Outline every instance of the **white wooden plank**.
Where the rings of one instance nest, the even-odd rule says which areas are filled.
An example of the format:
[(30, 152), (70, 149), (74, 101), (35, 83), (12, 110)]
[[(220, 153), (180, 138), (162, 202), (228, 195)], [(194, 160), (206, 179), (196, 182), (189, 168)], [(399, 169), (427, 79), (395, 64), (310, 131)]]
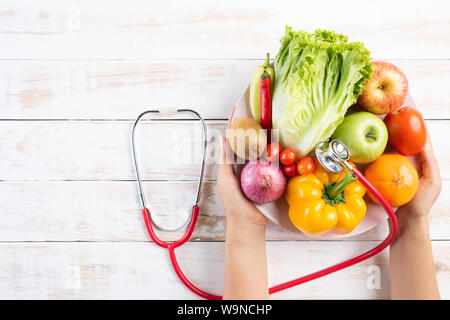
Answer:
[[(198, 299), (195, 295), (183, 287), (172, 270), (166, 251), (150, 243), (2, 243), (0, 247), (0, 299)], [(272, 299), (389, 299), (389, 278), (387, 250), (372, 259), (325, 277), (273, 295)], [(326, 243), (271, 242), (267, 244), (269, 271), (269, 284), (274, 285), (317, 270), (351, 257), (375, 245), (375, 242), (330, 242)], [(221, 241), (208, 243), (189, 243), (176, 250), (181, 267), (190, 280), (202, 289), (217, 294), (222, 293), (224, 268), (224, 245)], [(441, 295), (443, 299), (450, 299), (449, 242), (432, 242)], [(376, 271), (379, 275), (379, 288), (370, 285)]]
[(0, 84), (2, 88), (0, 96), (0, 114), (2, 118), (17, 119), (35, 118), (42, 119), (133, 119), (142, 111), (151, 108), (174, 107), (186, 107), (195, 109), (205, 118), (227, 118), (231, 107), (236, 103), (241, 93), (248, 84), (253, 67), (259, 65), (261, 61), (105, 61), (77, 61), (15, 60), (13, 61), (0, 61)]
[[(102, 182), (66, 181), (62, 182), (0, 182), (0, 209), (0, 241), (149, 241), (142, 219), (139, 200), (137, 194), (137, 186), (132, 181)], [(156, 222), (166, 227), (175, 227), (181, 225), (186, 218), (192, 205), (196, 187), (195, 182), (166, 182), (145, 182), (144, 187), (148, 205)], [(204, 240), (224, 240), (226, 227), (225, 215), (218, 196), (215, 182), (205, 182), (202, 188), (199, 219), (191, 241)], [(441, 194), (430, 215), (430, 237), (435, 240), (450, 240), (450, 181), (444, 181)], [(306, 240), (300, 233), (289, 232), (276, 225), (268, 224), (266, 235), (267, 240)], [(387, 224), (383, 223), (379, 227), (347, 240), (383, 240), (388, 232)], [(164, 240), (178, 240), (185, 231), (181, 230), (173, 233), (157, 232)]]
[(58, 1), (25, 1), (9, 0), (2, 2), (0, 21), (0, 40), (2, 47), (0, 58), (42, 59), (55, 58), (71, 59), (78, 58), (156, 58), (160, 59), (175, 58), (258, 58), (269, 50), (274, 54), (279, 50), (279, 38), (283, 35), (285, 24), (311, 31), (317, 28), (327, 28), (350, 35), (351, 40), (363, 41), (375, 56), (386, 58), (448, 58), (450, 54), (450, 39), (442, 36), (449, 34), (450, 27), (448, 2), (444, 0), (436, 1), (429, 5), (419, 0), (404, 2), (398, 1), (380, 0), (375, 3), (352, 0), (344, 3), (333, 1), (296, 2), (281, 0), (275, 5), (269, 0), (240, 1), (236, 0), (219, 1), (197, 0), (183, 6), (176, 0), (168, 0), (163, 2), (149, 1), (144, 4), (139, 0), (121, 1), (94, 1), (85, 0), (74, 2), (70, 0)]
[[(262, 60), (187, 60), (181, 61), (131, 60), (114, 60), (110, 61), (96, 60), (70, 61), (58, 60), (0, 60), (0, 117), (4, 119), (133, 119), (144, 109), (172, 106), (187, 107), (195, 109), (208, 119), (227, 119), (230, 109), (236, 102), (248, 84), (253, 68), (262, 63)], [(410, 91), (425, 118), (434, 119), (450, 119), (450, 109), (446, 105), (450, 99), (450, 91), (445, 89), (450, 80), (450, 60), (390, 60), (405, 72), (409, 80)]]
[[(130, 139), (131, 121), (107, 121), (103, 122), (91, 121), (1, 121), (0, 126), (0, 180), (129, 180), (135, 178), (131, 154)], [(200, 161), (201, 139), (200, 126), (198, 122), (183, 121), (143, 122), (136, 133), (138, 157), (141, 161), (143, 179), (196, 180)], [(430, 133), (440, 165), (441, 174), (444, 179), (450, 179), (450, 152), (448, 148), (449, 121), (427, 121)], [(205, 179), (216, 179), (216, 158), (219, 153), (215, 147), (221, 143), (217, 137), (224, 133), (226, 121), (208, 121), (208, 132), (207, 165), (205, 171)]]
[(450, 113), (450, 109), (447, 105), (450, 98), (450, 92), (446, 88), (445, 83), (450, 83), (450, 64), (439, 60), (427, 61), (419, 61), (411, 62), (404, 60), (390, 61), (403, 70), (408, 78), (409, 90), (417, 106), (425, 118), (430, 119), (449, 119)]
[[(64, 121), (60, 122), (6, 121), (0, 123), (0, 179), (5, 180), (124, 180), (135, 179), (130, 140), (131, 134), (132, 122), (93, 122), (89, 121), (75, 122)], [(197, 180), (201, 158), (201, 122), (170, 121), (158, 121), (156, 122), (142, 122), (136, 130), (137, 157), (141, 162), (142, 179), (182, 179)], [(219, 122), (209, 122), (208, 133), (211, 146), (222, 142), (217, 139), (213, 140), (213, 136), (221, 136), (224, 128), (224, 121)], [(205, 179), (216, 177), (216, 168), (212, 164), (214, 157), (209, 157), (205, 169)], [(214, 156), (209, 147), (207, 154)]]

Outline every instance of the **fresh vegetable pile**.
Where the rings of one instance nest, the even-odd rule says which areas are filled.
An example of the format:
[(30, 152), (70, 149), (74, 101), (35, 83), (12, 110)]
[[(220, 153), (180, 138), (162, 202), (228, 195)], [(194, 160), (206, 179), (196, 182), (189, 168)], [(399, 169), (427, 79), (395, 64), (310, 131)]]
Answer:
[[(365, 195), (367, 189), (346, 170), (340, 174), (329, 173), (320, 164), (312, 153), (319, 142), (330, 139), (338, 139), (346, 145), (350, 153), (350, 161), (369, 164), (365, 172), (366, 178), (382, 193), (392, 206), (402, 206), (414, 197), (418, 187), (418, 173), (412, 164), (404, 155), (413, 155), (422, 151), (426, 142), (426, 128), (422, 117), (417, 110), (403, 105), (408, 91), (408, 82), (403, 72), (394, 65), (383, 61), (371, 61), (369, 52), (361, 42), (349, 42), (346, 36), (331, 31), (317, 30), (313, 33), (294, 31), (288, 26), (278, 53), (271, 67), (268, 53), (264, 64), (253, 71), (249, 94), (250, 110), (253, 118), (237, 118), (226, 133), (229, 143), (238, 157), (249, 161), (241, 173), (241, 184), (244, 194), (252, 201), (259, 204), (276, 201), (284, 194), (289, 206), (289, 218), (298, 229), (309, 235), (319, 235), (329, 232), (343, 234), (351, 232), (364, 218), (366, 211)], [(388, 142), (401, 154), (383, 154)], [(375, 198), (369, 193), (369, 200), (377, 203)], [(387, 114), (383, 121), (379, 115)]]

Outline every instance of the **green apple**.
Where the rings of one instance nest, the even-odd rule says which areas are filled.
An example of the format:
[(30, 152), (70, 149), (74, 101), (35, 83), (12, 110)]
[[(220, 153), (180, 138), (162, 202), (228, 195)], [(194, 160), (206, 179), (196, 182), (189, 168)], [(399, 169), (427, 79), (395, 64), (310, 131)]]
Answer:
[(344, 143), (348, 149), (350, 154), (350, 161), (357, 163), (369, 163), (377, 159), (384, 151), (386, 147), (388, 139), (388, 132), (385, 124), (379, 117), (369, 112), (358, 112), (345, 116), (343, 121), (336, 129), (331, 137)]

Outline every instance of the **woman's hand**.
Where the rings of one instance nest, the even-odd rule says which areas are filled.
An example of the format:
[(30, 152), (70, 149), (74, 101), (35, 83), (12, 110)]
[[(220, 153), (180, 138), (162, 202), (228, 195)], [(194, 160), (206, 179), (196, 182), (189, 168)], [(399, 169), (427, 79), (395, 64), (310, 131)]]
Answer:
[[(218, 166), (218, 191), (226, 216), (228, 226), (245, 227), (254, 227), (265, 228), (267, 220), (259, 211), (251, 201), (245, 197), (241, 189), (239, 180), (235, 175), (233, 171), (233, 153), (225, 137), (222, 137), (221, 152), (222, 153), (221, 162)], [(235, 109), (235, 107), (233, 107), (230, 114), (227, 129), (230, 127)]]
[(218, 190), (221, 201), (225, 211), (228, 224), (232, 224), (237, 226), (250, 227), (265, 227), (267, 220), (259, 211), (251, 201), (246, 198), (241, 189), (239, 180), (234, 174), (231, 160), (232, 153), (225, 138), (222, 138), (222, 162), (219, 166), (218, 173)]
[[(224, 299), (268, 299), (268, 284), (267, 263), (265, 243), (265, 228), (267, 220), (259, 211), (251, 201), (247, 199), (241, 190), (240, 182), (233, 172), (232, 161), (231, 162), (233, 153), (226, 140), (222, 137), (222, 155), (221, 162), (218, 169), (218, 190), (220, 198), (226, 214), (227, 224), (226, 236), (225, 263)], [(234, 107), (230, 116), (230, 122), (234, 111)]]
[(431, 142), (429, 136), (427, 138), (427, 144), (424, 150), (419, 154), (422, 173), (422, 177), (420, 178), (418, 191), (412, 200), (404, 206), (398, 209), (397, 213), (399, 219), (405, 219), (421, 217), (426, 217), (440, 194), (441, 188), (441, 180), (439, 171), (438, 162), (434, 154)]
[(397, 209), (397, 214), (399, 225), (399, 231), (396, 238), (390, 248), (390, 256), (391, 299), (439, 299), (440, 297), (436, 276), (429, 233), (428, 218), (428, 213), (435, 202), (441, 190), (441, 182), (437, 160), (434, 155), (429, 137), (428, 136), (426, 149), (420, 153), (420, 159), (422, 174), (419, 183), (419, 187), (417, 192), (413, 199), (406, 205)]

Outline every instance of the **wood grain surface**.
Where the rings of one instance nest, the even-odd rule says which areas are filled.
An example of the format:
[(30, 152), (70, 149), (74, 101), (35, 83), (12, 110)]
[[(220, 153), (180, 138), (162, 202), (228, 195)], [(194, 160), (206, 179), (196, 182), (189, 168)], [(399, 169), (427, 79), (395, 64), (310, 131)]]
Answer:
[[(0, 60), (0, 113), (4, 119), (133, 119), (144, 109), (177, 106), (195, 108), (206, 119), (227, 119), (229, 110), (234, 105), (249, 82), (252, 70), (263, 62), (260, 56), (250, 60), (88, 60)], [(399, 66), (408, 77), (411, 92), (416, 103), (423, 113), (426, 119), (450, 119), (450, 109), (447, 104), (450, 99), (450, 90), (443, 90), (441, 84), (450, 83), (450, 60), (388, 60)]]
[[(132, 121), (5, 121), (0, 123), (0, 173), (2, 180), (129, 180), (135, 178), (130, 142)], [(199, 122), (183, 121), (152, 121), (139, 124), (136, 133), (137, 156), (140, 161), (143, 180), (196, 180), (201, 159), (201, 128)], [(441, 174), (444, 179), (450, 179), (450, 153), (448, 137), (450, 120), (430, 120), (426, 122), (440, 164)], [(217, 176), (216, 162), (220, 154), (220, 138), (226, 130), (226, 121), (208, 121), (208, 145), (206, 153), (205, 179), (215, 180)]]
[[(199, 221), (191, 241), (177, 251), (181, 266), (190, 279), (201, 288), (220, 294), (223, 287), (225, 216), (216, 191), (216, 163), (218, 137), (224, 132), (229, 112), (247, 85), (253, 68), (261, 63), (267, 51), (275, 58), (286, 25), (311, 31), (317, 28), (328, 28), (347, 34), (351, 40), (364, 42), (375, 59), (385, 59), (399, 66), (407, 74), (411, 93), (425, 118), (439, 162), (443, 184), (442, 192), (430, 215), (431, 237), (441, 296), (450, 299), (450, 89), (450, 9), (448, 1), (379, 1), (375, 3), (323, 1), (305, 2), (255, 0), (249, 1), (136, 1), (3, 0), (0, 9), (0, 196), (0, 299), (197, 299), (175, 277), (166, 252), (149, 241), (141, 218), (131, 154), (130, 133), (133, 119), (145, 109), (167, 107), (188, 107), (199, 111), (208, 121), (208, 147)], [(146, 197), (157, 222), (172, 226), (182, 223), (192, 204), (199, 161), (200, 127), (184, 115), (172, 121), (145, 121), (139, 127), (137, 137)], [(267, 227), (267, 242), (270, 284), (275, 284), (341, 261), (376, 245), (388, 233), (385, 223), (370, 231), (347, 240), (331, 241), (311, 241), (273, 225)], [(274, 299), (389, 299), (388, 250), (374, 258), (329, 276), (275, 295)], [(160, 233), (164, 239), (175, 240), (182, 232)]]
[(351, 40), (364, 42), (375, 57), (406, 59), (447, 59), (450, 54), (450, 20), (448, 16), (448, 1), (440, 0), (425, 3), (421, 1), (402, 1), (380, 0), (376, 2), (362, 2), (358, 0), (349, 0), (344, 4), (334, 1), (318, 1), (293, 4), (291, 0), (280, 0), (275, 4), (269, 0), (248, 1), (234, 0), (196, 0), (188, 5), (175, 0), (166, 0), (163, 4), (157, 1), (149, 1), (144, 4), (140, 0), (116, 1), (64, 0), (26, 1), (8, 0), (2, 2), (0, 32), (2, 47), (0, 58), (15, 59), (150, 59), (248, 59), (263, 58), (267, 50), (275, 54), (279, 47), (279, 39), (284, 33), (285, 25), (312, 31), (318, 28), (331, 29), (350, 35)]
[[(48, 182), (40, 181), (0, 182), (0, 194), (9, 196), (0, 198), (0, 207), (4, 210), (0, 215), (1, 222), (0, 229), (0, 241), (149, 241), (148, 236), (141, 220), (140, 202), (136, 195), (137, 187), (133, 181), (52, 181)], [(196, 183), (192, 181), (148, 181), (143, 184), (148, 205), (157, 223), (170, 227), (180, 226), (189, 214), (196, 188)], [(204, 182), (201, 192), (200, 212), (199, 221), (192, 237), (193, 241), (224, 241), (226, 223), (224, 213), (218, 197), (215, 181)], [(450, 239), (450, 181), (444, 181), (441, 195), (434, 207), (430, 217), (431, 237), (434, 241)], [(267, 233), (267, 240), (304, 240), (298, 233), (290, 233), (273, 224), (268, 224)], [(370, 231), (342, 241), (363, 240), (383, 240), (388, 232), (386, 223)], [(158, 232), (164, 239), (175, 240), (181, 237), (184, 230), (172, 233)]]

